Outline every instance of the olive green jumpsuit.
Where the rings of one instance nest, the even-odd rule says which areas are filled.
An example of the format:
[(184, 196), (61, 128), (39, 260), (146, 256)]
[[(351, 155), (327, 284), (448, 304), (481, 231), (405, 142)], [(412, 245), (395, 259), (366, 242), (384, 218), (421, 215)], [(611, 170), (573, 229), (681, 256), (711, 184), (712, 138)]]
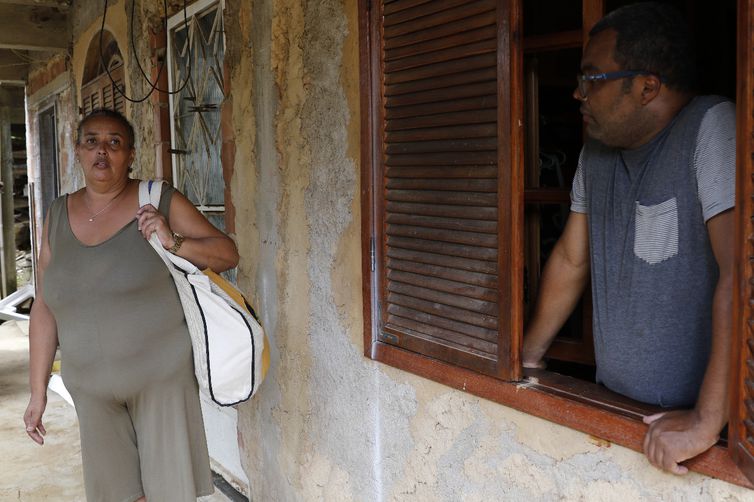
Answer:
[[(140, 233), (134, 220), (106, 241), (94, 246), (83, 245), (73, 234), (68, 219), (67, 196), (54, 201), (50, 209), (48, 228), (51, 258), (44, 275), (43, 291), (45, 300), (56, 320), (61, 353), (62, 378), (74, 401), (79, 422), (86, 494), (89, 502), (130, 502), (144, 495), (148, 501), (190, 501), (213, 490), (197, 385), (193, 372), (192, 348), (177, 291), (165, 265)], [(166, 216), (173, 190), (169, 187), (162, 197), (159, 211)]]

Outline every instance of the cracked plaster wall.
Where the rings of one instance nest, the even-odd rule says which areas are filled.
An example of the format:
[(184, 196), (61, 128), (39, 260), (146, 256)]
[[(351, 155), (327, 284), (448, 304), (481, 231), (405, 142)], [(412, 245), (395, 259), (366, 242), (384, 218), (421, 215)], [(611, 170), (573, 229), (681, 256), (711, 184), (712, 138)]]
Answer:
[(336, 0), (256, 0), (236, 6), (227, 5), (228, 35), (228, 52), (232, 68), (232, 104), (236, 151), (233, 184), (237, 234), (243, 262), (239, 280), (261, 308), (274, 349), (272, 370), (256, 398), (239, 408), (239, 433), (253, 500), (397, 501), (402, 500), (482, 501), (503, 500), (752, 500), (752, 492), (696, 474), (678, 478), (652, 470), (639, 454), (617, 446), (610, 446), (579, 433), (363, 358), (360, 250), (358, 33), (356, 3)]

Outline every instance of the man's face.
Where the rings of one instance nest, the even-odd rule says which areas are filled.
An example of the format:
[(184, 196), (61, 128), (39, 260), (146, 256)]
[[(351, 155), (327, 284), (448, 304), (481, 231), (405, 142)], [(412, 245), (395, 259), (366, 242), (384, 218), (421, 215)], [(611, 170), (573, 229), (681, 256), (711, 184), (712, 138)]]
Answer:
[[(639, 100), (640, 92), (636, 87), (642, 84), (635, 79), (627, 90), (625, 78), (605, 81), (594, 81), (589, 86), (586, 98), (582, 97), (578, 88), (573, 93), (574, 98), (581, 102), (581, 111), (587, 134), (591, 137), (609, 146), (623, 148), (633, 148), (640, 145), (635, 143), (642, 137), (647, 125), (647, 116)], [(584, 50), (581, 63), (581, 74), (592, 75), (623, 70), (614, 59), (614, 52), (616, 41), (616, 31), (609, 29), (599, 33), (590, 39)]]

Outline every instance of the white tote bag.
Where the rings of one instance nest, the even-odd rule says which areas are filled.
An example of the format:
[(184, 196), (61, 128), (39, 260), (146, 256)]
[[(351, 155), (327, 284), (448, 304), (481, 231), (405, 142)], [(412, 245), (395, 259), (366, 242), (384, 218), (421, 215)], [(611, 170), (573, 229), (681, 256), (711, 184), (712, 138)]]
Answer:
[[(265, 348), (265, 338), (263, 330), (250, 306), (236, 288), (212, 271), (203, 272), (188, 261), (164, 249), (157, 236), (154, 232), (148, 241), (167, 266), (174, 280), (182, 304), (192, 343), (196, 377), (200, 387), (208, 392), (213, 401), (222, 406), (230, 406), (248, 400), (256, 391), (263, 378), (269, 363), (269, 356)], [(139, 206), (151, 204), (158, 209), (163, 181), (141, 181), (139, 191)]]

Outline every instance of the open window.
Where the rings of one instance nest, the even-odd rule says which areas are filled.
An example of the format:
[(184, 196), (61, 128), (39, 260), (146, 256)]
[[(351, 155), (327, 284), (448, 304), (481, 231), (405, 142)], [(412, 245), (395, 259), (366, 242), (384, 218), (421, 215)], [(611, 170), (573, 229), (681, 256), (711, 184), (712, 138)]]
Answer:
[[(547, 258), (564, 227), (570, 206), (570, 190), (584, 136), (578, 102), (572, 96), (582, 51), (592, 25), (606, 13), (636, 1), (631, 0), (579, 1), (545, 0), (528, 0), (523, 3), (523, 31), (525, 130), (524, 158), (525, 202), (524, 253), (525, 323), (537, 297), (539, 277)], [(698, 66), (700, 70), (700, 93), (721, 95), (736, 100), (736, 48), (736, 0), (722, 0), (711, 9), (708, 2), (698, 0), (668, 1), (684, 13), (698, 43)], [(591, 324), (591, 292), (587, 290), (582, 300), (551, 346), (546, 356), (552, 370), (588, 380), (594, 380), (594, 357)], [(547, 11), (547, 16), (537, 15)]]
[[(588, 29), (606, 12), (631, 2), (624, 0), (435, 0), (360, 0), (362, 91), (362, 211), (365, 320), (364, 351), (369, 357), (640, 451), (646, 427), (640, 419), (652, 409), (594, 385), (590, 305), (587, 298), (576, 311), (548, 355), (553, 371), (522, 372), (519, 362), (521, 338), (531, 303), (536, 297), (540, 269), (559, 234), (569, 210), (569, 192), (583, 138), (577, 102), (571, 98)], [(754, 326), (753, 297), (752, 194), (752, 97), (754, 74), (750, 0), (724, 0), (714, 3), (681, 0), (674, 2), (687, 16), (701, 48), (702, 92), (737, 97), (739, 122), (738, 206), (740, 267), (737, 320), (741, 351), (736, 363), (737, 394), (731, 397), (730, 448), (725, 441), (688, 463), (692, 469), (746, 486), (753, 486), (733, 462), (748, 463), (751, 476), (754, 471)]]
[[(583, 47), (591, 23), (603, 15), (595, 1), (584, 5), (579, 1), (536, 0), (523, 2), (524, 102), (525, 123), (524, 164), (524, 287), (525, 323), (532, 313), (538, 296), (540, 276), (545, 263), (564, 228), (570, 211), (570, 190), (583, 140), (582, 122), (578, 103), (571, 97)], [(591, 327), (591, 308), (590, 291), (588, 290), (551, 346), (546, 356), (552, 368), (594, 380), (594, 352)], [(537, 15), (547, 11), (547, 16)]]

